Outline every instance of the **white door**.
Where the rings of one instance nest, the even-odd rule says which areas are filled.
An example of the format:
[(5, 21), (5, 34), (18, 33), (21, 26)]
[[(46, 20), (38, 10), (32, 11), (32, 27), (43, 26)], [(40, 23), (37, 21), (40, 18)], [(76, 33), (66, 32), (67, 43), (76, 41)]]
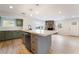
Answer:
[(79, 21), (77, 20), (71, 20), (71, 24), (70, 22), (71, 26), (70, 25), (71, 30), (70, 28), (71, 35), (79, 36)]

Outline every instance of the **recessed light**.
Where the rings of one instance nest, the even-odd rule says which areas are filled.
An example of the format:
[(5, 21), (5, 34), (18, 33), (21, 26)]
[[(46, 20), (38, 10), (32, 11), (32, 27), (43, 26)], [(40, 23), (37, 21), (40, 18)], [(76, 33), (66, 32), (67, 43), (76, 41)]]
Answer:
[(39, 6), (39, 4), (36, 4), (36, 6)]
[(25, 15), (25, 13), (23, 12), (20, 14)]
[(14, 8), (12, 7), (14, 6), (9, 6), (10, 9)]
[(33, 16), (31, 13), (30, 16)]
[(63, 11), (58, 11), (59, 14), (63, 13), (61, 12)]

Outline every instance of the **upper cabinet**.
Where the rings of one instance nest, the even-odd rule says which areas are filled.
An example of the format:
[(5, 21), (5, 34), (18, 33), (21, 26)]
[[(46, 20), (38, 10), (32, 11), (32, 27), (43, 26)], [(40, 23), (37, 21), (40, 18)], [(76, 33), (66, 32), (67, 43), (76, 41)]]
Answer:
[(16, 19), (16, 26), (22, 27), (23, 25), (23, 19)]

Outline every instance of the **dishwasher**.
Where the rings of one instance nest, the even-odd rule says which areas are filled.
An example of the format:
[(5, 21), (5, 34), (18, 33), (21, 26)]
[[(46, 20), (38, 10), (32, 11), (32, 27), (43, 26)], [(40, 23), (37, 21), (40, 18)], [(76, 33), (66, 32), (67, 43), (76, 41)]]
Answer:
[(26, 48), (30, 51), (31, 51), (31, 34), (27, 32), (25, 32), (24, 35), (24, 44)]

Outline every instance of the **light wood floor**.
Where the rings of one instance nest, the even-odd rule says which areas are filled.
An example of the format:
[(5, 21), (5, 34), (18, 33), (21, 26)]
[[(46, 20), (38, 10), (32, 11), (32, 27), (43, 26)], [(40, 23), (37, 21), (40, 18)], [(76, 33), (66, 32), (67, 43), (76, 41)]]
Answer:
[(59, 54), (79, 54), (79, 36), (74, 36), (64, 35), (60, 35), (56, 34), (58, 35), (52, 35), (52, 39), (51, 50), (50, 52), (52, 53)]
[(1, 41), (0, 44), (0, 54), (30, 54), (32, 53), (28, 51), (25, 47), (23, 43), (23, 40), (21, 39), (14, 39), (6, 41)]

